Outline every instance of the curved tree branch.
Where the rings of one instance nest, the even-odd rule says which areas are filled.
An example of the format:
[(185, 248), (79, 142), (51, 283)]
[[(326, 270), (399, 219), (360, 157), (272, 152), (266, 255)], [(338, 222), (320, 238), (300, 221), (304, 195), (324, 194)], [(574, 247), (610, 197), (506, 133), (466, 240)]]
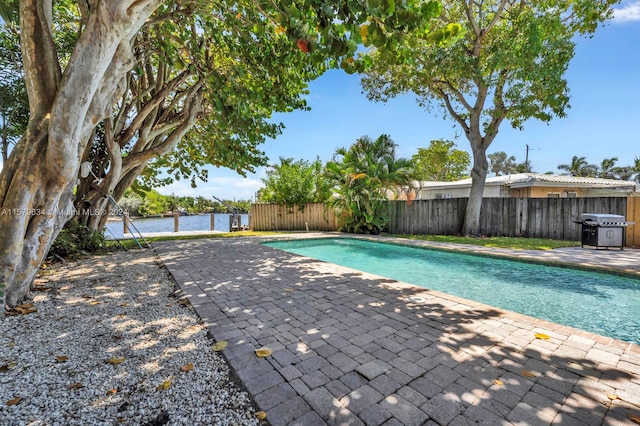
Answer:
[(21, 0), (20, 5), (20, 32), (24, 75), (25, 73), (25, 83), (29, 99), (31, 118), (37, 120), (42, 116), (50, 112), (62, 74), (58, 61), (57, 54), (51, 30), (52, 26), (52, 2), (39, 0)]
[(445, 103), (446, 108), (449, 113), (458, 123), (462, 128), (467, 135), (470, 131), (469, 126), (462, 116), (456, 111), (452, 104), (448, 94), (444, 90), (440, 89), (435, 89), (435, 91), (438, 95)]
[(175, 130), (160, 143), (150, 148), (143, 151), (134, 153), (128, 156), (123, 159), (123, 174), (128, 172), (142, 163), (148, 161), (157, 156), (168, 153), (177, 145), (180, 140), (193, 126), (202, 110), (203, 94), (200, 89), (202, 82), (192, 88), (192, 96), (190, 96), (188, 101), (185, 105), (182, 122), (177, 126)]
[(471, 26), (476, 37), (480, 37), (481, 35), (481, 30), (473, 15), (473, 12), (472, 7), (475, 2), (474, 0), (470, 0), (467, 2), (465, 2), (465, 12), (468, 20)]
[(502, 14), (507, 4), (507, 0), (502, 0), (498, 7), (497, 11), (496, 11), (492, 20), (487, 27), (482, 30), (482, 34), (485, 34), (491, 31), (491, 30), (496, 24), (501, 17)]
[(137, 113), (136, 117), (124, 133), (120, 136), (120, 146), (123, 146), (128, 143), (142, 126), (149, 116), (161, 103), (165, 101), (166, 97), (170, 94), (191, 75), (187, 69), (177, 76), (170, 82), (163, 87), (162, 90), (154, 94), (151, 100), (144, 105), (141, 110)]

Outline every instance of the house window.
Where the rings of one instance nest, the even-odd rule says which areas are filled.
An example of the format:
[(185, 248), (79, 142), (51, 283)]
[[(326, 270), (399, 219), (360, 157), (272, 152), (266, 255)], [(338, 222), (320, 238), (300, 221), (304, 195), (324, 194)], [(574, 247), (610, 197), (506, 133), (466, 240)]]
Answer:
[(577, 197), (577, 193), (574, 191), (567, 191), (566, 194), (567, 194), (567, 198), (575, 198)]
[(547, 197), (550, 198), (560, 198), (560, 193), (554, 192), (549, 192), (548, 194), (547, 192)]

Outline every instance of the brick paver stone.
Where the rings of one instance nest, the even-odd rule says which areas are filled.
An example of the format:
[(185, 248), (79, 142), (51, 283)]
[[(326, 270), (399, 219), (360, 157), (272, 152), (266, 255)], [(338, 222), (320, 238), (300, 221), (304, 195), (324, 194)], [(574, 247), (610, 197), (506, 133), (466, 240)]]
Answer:
[(368, 385), (364, 385), (348, 394), (340, 399), (340, 403), (346, 408), (355, 413), (358, 414), (370, 406), (380, 401), (384, 397), (381, 393), (375, 390)]
[(378, 360), (374, 360), (367, 363), (356, 368), (356, 371), (365, 377), (369, 380), (372, 380), (378, 376), (385, 373), (391, 369), (392, 367), (384, 361)]
[(431, 399), (421, 407), (423, 411), (425, 411), (430, 418), (441, 424), (447, 424), (464, 411), (464, 408), (460, 402), (456, 401), (444, 394), (439, 394)]
[(321, 418), (326, 421), (336, 416), (338, 412), (342, 407), (342, 404), (328, 391), (324, 388), (320, 387), (315, 389), (312, 391), (305, 394), (304, 398), (307, 402)]
[(391, 418), (391, 413), (390, 413), (378, 404), (373, 404), (360, 413), (360, 417), (364, 422), (368, 426), (378, 426), (382, 424), (387, 420)]
[(392, 414), (401, 424), (409, 426), (421, 426), (428, 418), (427, 414), (407, 401), (397, 394), (392, 394), (384, 399), (380, 404), (380, 406)]

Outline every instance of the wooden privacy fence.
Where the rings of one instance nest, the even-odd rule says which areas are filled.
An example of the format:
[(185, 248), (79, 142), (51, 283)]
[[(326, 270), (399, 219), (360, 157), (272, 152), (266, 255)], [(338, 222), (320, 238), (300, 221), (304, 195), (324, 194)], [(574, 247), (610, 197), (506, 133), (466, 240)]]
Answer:
[[(481, 234), (487, 236), (516, 236), (565, 240), (581, 240), (581, 227), (572, 220), (580, 220), (581, 213), (601, 213), (623, 215), (630, 221), (635, 220), (627, 214), (627, 198), (618, 197), (600, 198), (487, 198), (483, 199), (480, 229)], [(467, 201), (466, 197), (456, 199), (428, 200), (415, 200), (410, 205), (404, 201), (389, 202), (389, 232), (407, 234), (442, 234), (449, 235), (458, 233), (462, 229)], [(638, 213), (640, 213), (640, 203), (638, 203)]]
[(328, 208), (322, 203), (307, 203), (301, 209), (297, 206), (289, 206), (273, 204), (253, 204), (251, 207), (251, 228), (256, 231), (280, 230), (289, 231), (335, 231), (338, 227), (337, 219), (332, 210)]
[[(627, 245), (640, 247), (640, 197), (592, 197), (587, 198), (483, 198), (480, 232), (486, 236), (512, 236), (580, 241), (581, 237), (581, 227), (572, 220), (579, 220), (582, 213), (597, 213), (623, 215), (627, 221), (635, 221), (637, 225), (627, 227)], [(389, 233), (414, 234), (457, 235), (462, 228), (468, 198), (453, 198), (455, 199), (416, 200), (409, 204), (405, 201), (390, 201), (387, 212), (389, 219), (388, 229)], [(272, 204), (253, 204), (251, 211), (251, 227), (255, 230), (318, 231), (335, 231), (338, 227), (337, 219), (332, 210), (326, 209), (324, 204), (316, 203), (309, 203), (302, 209)]]

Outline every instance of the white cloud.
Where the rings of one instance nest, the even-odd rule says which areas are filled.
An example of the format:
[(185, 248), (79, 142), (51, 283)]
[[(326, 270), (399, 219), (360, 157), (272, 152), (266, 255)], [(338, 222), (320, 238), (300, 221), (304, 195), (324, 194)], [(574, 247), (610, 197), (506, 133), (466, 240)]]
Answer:
[(640, 21), (640, 0), (636, 0), (635, 2), (632, 2), (625, 5), (623, 7), (614, 9), (614, 16), (613, 20), (617, 22), (633, 22)]

